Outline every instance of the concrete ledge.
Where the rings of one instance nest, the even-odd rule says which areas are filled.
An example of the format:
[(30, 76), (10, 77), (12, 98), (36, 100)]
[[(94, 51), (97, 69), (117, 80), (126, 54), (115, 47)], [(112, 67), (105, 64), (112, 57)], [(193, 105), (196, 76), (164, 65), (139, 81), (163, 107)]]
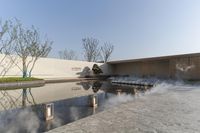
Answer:
[(89, 80), (105, 80), (111, 76), (106, 76), (108, 75), (104, 76), (105, 75), (101, 76), (89, 76), (84, 78), (78, 77), (76, 78), (72, 77), (64, 78), (66, 77), (60, 78), (52, 78), (44, 79), (45, 81), (45, 83), (55, 83), (70, 82), (82, 81)]
[(0, 83), (0, 89), (10, 89), (21, 88), (36, 87), (44, 86), (45, 84), (45, 80), (39, 80), (35, 81), (24, 81), (16, 82), (4, 83)]
[(45, 83), (48, 83), (46, 84), (51, 83), (58, 83), (69, 82), (73, 82), (87, 80), (98, 80), (98, 78), (54, 78), (50, 79), (45, 79)]

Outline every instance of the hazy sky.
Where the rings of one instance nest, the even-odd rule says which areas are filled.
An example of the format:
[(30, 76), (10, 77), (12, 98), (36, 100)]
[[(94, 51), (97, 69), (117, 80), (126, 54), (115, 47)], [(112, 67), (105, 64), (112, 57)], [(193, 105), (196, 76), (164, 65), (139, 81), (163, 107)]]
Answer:
[(54, 43), (52, 52), (50, 56), (54, 57), (58, 56), (58, 51), (66, 48), (76, 50), (79, 54), (80, 58), (82, 58), (82, 44), (81, 39), (85, 37), (93, 37), (99, 39), (101, 44), (106, 41), (112, 42), (116, 47), (112, 56), (112, 60), (155, 56), (200, 52), (200, 0), (0, 0), (0, 18), (4, 20), (16, 17), (26, 26), (34, 25), (39, 29), (42, 34), (46, 34)]

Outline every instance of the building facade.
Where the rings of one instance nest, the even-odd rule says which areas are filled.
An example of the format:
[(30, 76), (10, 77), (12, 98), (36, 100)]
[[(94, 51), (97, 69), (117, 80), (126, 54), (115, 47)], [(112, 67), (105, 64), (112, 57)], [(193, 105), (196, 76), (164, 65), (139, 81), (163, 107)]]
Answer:
[(128, 60), (114, 61), (108, 62), (112, 69), (112, 74), (114, 75), (127, 76), (149, 77), (165, 78), (177, 79), (196, 80), (200, 80), (200, 53), (195, 53), (193, 54), (188, 54), (180, 55), (168, 56), (149, 58), (138, 59)]

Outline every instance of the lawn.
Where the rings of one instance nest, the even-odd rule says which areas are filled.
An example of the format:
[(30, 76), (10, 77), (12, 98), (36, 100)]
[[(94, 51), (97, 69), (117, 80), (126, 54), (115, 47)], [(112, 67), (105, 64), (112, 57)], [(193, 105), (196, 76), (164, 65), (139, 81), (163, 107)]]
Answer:
[(2, 77), (4, 78), (0, 78), (0, 83), (4, 83), (15, 82), (27, 81), (31, 81), (44, 80), (42, 79), (31, 77), (24, 78), (20, 77)]

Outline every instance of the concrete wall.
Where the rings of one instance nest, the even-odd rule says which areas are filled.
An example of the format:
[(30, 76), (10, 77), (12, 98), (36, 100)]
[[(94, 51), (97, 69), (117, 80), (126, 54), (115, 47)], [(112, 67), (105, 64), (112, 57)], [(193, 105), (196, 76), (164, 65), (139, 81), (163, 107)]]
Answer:
[(167, 61), (160, 61), (162, 62), (157, 61), (154, 61), (150, 62), (141, 62), (127, 63), (117, 64), (112, 66), (113, 70), (113, 74), (118, 75), (133, 75), (142, 77), (145, 76), (151, 76), (164, 77), (168, 77), (169, 69), (169, 62)]
[(180, 58), (170, 59), (170, 76), (173, 78), (183, 79), (200, 80), (200, 56), (198, 57), (188, 57)]
[(126, 61), (110, 62), (111, 67), (112, 65), (113, 74), (116, 75), (127, 75), (143, 77), (153, 77), (164, 78), (181, 79), (196, 80), (200, 80), (200, 54), (190, 54), (186, 55), (182, 55), (165, 57), (161, 57), (141, 59), (133, 60), (132, 61), (128, 60)]
[[(104, 75), (131, 75), (135, 76), (146, 77), (150, 76), (151, 77), (166, 78), (181, 79), (200, 80), (200, 53), (196, 54), (192, 54), (172, 56), (160, 57), (141, 59), (130, 60), (120, 61), (108, 62), (108, 64), (97, 63), (102, 69)], [(40, 58), (37, 62), (31, 76), (42, 78), (67, 78), (83, 77), (87, 75), (93, 75), (92, 71), (87, 72), (88, 68), (91, 70), (93, 65), (95, 64), (94, 62), (78, 61), (64, 60), (49, 58)], [(18, 68), (22, 68), (21, 65), (22, 64), (20, 59), (16, 58), (17, 65), (12, 66), (6, 74), (6, 76), (22, 76), (22, 71)], [(8, 68), (7, 63), (8, 65), (9, 59), (5, 60), (1, 62), (3, 55), (0, 55), (0, 72), (1, 72), (3, 68)], [(27, 59), (30, 60), (31, 58)]]
[[(32, 75), (33, 77), (44, 78), (62, 78), (67, 77), (72, 78), (79, 77), (83, 77), (87, 75), (92, 75), (93, 73), (94, 72), (90, 71), (88, 73), (87, 68), (88, 68), (91, 70), (93, 65), (96, 64), (93, 62), (80, 61), (64, 60), (49, 58), (40, 58), (36, 63), (36, 64), (33, 70)], [(22, 71), (18, 68), (22, 68), (21, 65), (22, 64), (20, 58), (15, 58), (15, 60), (17, 63), (17, 65), (13, 65), (6, 74), (6, 76), (22, 76)], [(111, 73), (111, 70), (108, 65), (101, 63), (96, 63), (97, 64), (100, 66), (103, 71), (103, 74), (106, 75)], [(0, 64), (2, 64), (0, 67), (0, 73), (5, 66), (8, 66), (9, 58), (8, 59), (3, 61), (5, 62)], [(0, 59), (2, 59), (4, 55), (0, 55)], [(28, 62), (32, 58), (28, 58)]]
[(156, 75), (158, 77), (162, 77), (168, 75), (169, 69), (169, 62), (167, 61), (154, 61), (150, 62), (141, 62), (125, 63), (113, 65), (113, 73), (116, 75), (127, 75), (144, 76), (154, 76)]

